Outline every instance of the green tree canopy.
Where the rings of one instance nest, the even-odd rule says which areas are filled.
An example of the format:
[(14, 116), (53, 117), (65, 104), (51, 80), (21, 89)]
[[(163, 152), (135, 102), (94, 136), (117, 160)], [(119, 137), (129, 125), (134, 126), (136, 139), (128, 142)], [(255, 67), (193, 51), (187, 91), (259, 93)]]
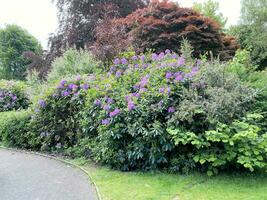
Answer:
[(259, 65), (259, 69), (263, 69), (267, 67), (267, 9), (267, 0), (242, 0), (241, 3), (242, 4), (241, 13), (240, 24), (236, 26), (231, 27), (230, 32), (237, 37), (240, 44), (242, 48), (250, 49), (251, 53), (252, 60), (255, 64)]
[(221, 25), (222, 29), (226, 29), (225, 28), (227, 22), (227, 18), (223, 16), (224, 15), (220, 12), (219, 11), (219, 2), (210, 0), (207, 1), (203, 3), (199, 3), (195, 2), (193, 5), (193, 9), (199, 12), (204, 15), (209, 17), (213, 19)]
[(22, 54), (27, 51), (31, 51), (38, 54), (43, 50), (39, 42), (30, 34), (22, 28), (16, 25), (6, 25), (6, 27), (0, 29), (0, 78), (9, 79), (24, 79), (26, 75), (27, 68), (29, 61)]

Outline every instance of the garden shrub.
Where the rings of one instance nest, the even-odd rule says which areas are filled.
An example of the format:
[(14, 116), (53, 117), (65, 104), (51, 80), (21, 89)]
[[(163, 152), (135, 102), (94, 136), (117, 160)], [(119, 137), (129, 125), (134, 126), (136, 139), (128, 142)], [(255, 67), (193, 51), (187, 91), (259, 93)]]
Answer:
[[(115, 59), (108, 75), (100, 77), (88, 91), (86, 107), (82, 112), (83, 117), (81, 123), (83, 133), (88, 139), (91, 155), (94, 160), (122, 170), (149, 169), (172, 167), (171, 163), (181, 162), (180, 166), (195, 166), (192, 155), (190, 162), (187, 152), (182, 153), (178, 151), (166, 129), (170, 127), (184, 127), (199, 133), (216, 127), (218, 123), (226, 122), (229, 117), (229, 123), (244, 116), (250, 107), (254, 99), (253, 95), (246, 95), (252, 93), (253, 89), (239, 80), (237, 76), (227, 73), (224, 66), (215, 61), (207, 63), (192, 59), (185, 60), (184, 55), (180, 56), (168, 50), (159, 54), (135, 55), (131, 59), (121, 58)], [(172, 156), (179, 152), (181, 157), (177, 160)]]
[(30, 102), (29, 101), (26, 94), (26, 86), (23, 82), (17, 81), (0, 80), (0, 112), (24, 109), (28, 107)]
[(48, 81), (57, 81), (63, 78), (71, 76), (80, 74), (81, 75), (94, 73), (98, 71), (101, 71), (100, 67), (101, 67), (100, 63), (96, 60), (90, 52), (83, 50), (68, 49), (62, 56), (57, 58), (52, 64), (52, 66), (51, 70), (48, 74), (48, 78), (47, 76)]
[(137, 52), (143, 52), (152, 49), (158, 53), (163, 51), (166, 49), (170, 49), (176, 52), (179, 52), (183, 38), (186, 38), (192, 45), (194, 49), (193, 55), (198, 58), (201, 55), (211, 51), (215, 57), (219, 55), (221, 59), (226, 60), (232, 58), (238, 47), (235, 41), (235, 39), (222, 33), (220, 25), (217, 22), (210, 18), (202, 15), (198, 12), (192, 9), (179, 7), (176, 3), (166, 0), (162, 1), (154, 0), (145, 8), (136, 10), (136, 11), (124, 18), (119, 19), (114, 22), (115, 23), (125, 26), (128, 31), (128, 35), (131, 39), (134, 46)]
[(38, 102), (35, 103), (35, 112), (32, 118), (30, 125), (32, 133), (38, 136), (38, 140), (41, 144), (41, 151), (60, 151), (76, 144), (79, 137), (78, 123), (79, 119), (78, 113), (84, 104), (85, 91), (88, 90), (88, 85), (82, 79), (80, 75), (75, 78), (70, 78), (66, 80), (62, 80), (56, 85), (49, 86), (44, 94), (40, 96)]
[(26, 110), (25, 110), (20, 111), (0, 112), (0, 141), (1, 141), (6, 145), (14, 147), (25, 148), (32, 148), (34, 145), (35, 136), (30, 134), (29, 131), (29, 125), (31, 117), (31, 112), (30, 112)]
[(193, 155), (193, 159), (195, 163), (207, 169), (208, 176), (218, 172), (218, 169), (234, 167), (237, 168), (243, 167), (253, 171), (256, 169), (266, 169), (267, 165), (267, 161), (266, 157), (267, 151), (267, 133), (262, 131), (257, 125), (254, 125), (256, 119), (262, 119), (262, 116), (257, 114), (250, 114), (243, 120), (235, 121), (229, 125), (219, 123), (215, 130), (207, 130), (201, 134), (192, 132), (182, 128), (172, 129), (168, 129), (168, 130), (178, 150), (185, 148), (188, 150), (185, 153)]

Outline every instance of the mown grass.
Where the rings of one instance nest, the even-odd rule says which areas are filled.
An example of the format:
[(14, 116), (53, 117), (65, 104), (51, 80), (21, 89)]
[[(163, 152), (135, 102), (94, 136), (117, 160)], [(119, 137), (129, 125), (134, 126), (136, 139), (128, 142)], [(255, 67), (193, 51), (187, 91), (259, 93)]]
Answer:
[(217, 176), (209, 177), (203, 174), (196, 173), (188, 175), (170, 174), (162, 172), (122, 172), (109, 169), (105, 167), (94, 166), (94, 165), (78, 161), (74, 161), (90, 172), (89, 173), (99, 189), (103, 200), (267, 200), (267, 174), (249, 174), (245, 173), (235, 174), (221, 174)]

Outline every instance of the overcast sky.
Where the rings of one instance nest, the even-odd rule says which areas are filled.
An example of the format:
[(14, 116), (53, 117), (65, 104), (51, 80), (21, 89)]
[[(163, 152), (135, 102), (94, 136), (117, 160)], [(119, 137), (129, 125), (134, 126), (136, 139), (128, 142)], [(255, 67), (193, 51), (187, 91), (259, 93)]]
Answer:
[[(0, 0), (0, 25), (1, 27), (7, 24), (17, 24), (22, 27), (26, 29), (41, 42), (44, 48), (46, 47), (49, 34), (54, 32), (57, 26), (57, 11), (55, 5), (51, 3), (51, 0)], [(236, 24), (238, 20), (240, 11), (240, 0), (218, 0), (220, 3), (220, 9), (224, 16), (228, 17), (228, 25)], [(207, 0), (178, 0), (181, 6), (188, 7), (192, 6), (193, 2), (204, 2)]]

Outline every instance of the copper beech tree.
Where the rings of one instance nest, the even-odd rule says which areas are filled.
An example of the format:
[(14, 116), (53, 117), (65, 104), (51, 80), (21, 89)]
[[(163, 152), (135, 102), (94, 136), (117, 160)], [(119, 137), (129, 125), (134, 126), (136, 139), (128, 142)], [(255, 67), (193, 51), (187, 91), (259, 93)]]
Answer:
[(130, 44), (134, 47), (137, 52), (143, 52), (149, 49), (159, 52), (169, 49), (179, 53), (180, 46), (183, 39), (186, 39), (190, 42), (194, 49), (193, 55), (197, 57), (206, 52), (211, 52), (215, 56), (220, 56), (221, 59), (226, 60), (233, 56), (238, 46), (234, 38), (226, 35), (222, 33), (220, 25), (217, 22), (210, 18), (202, 15), (200, 13), (189, 8), (184, 8), (173, 2), (167, 0), (161, 1), (157, 0), (153, 0), (148, 6), (137, 10), (131, 14), (123, 18), (115, 19), (113, 23), (124, 28), (128, 37), (131, 42)]

